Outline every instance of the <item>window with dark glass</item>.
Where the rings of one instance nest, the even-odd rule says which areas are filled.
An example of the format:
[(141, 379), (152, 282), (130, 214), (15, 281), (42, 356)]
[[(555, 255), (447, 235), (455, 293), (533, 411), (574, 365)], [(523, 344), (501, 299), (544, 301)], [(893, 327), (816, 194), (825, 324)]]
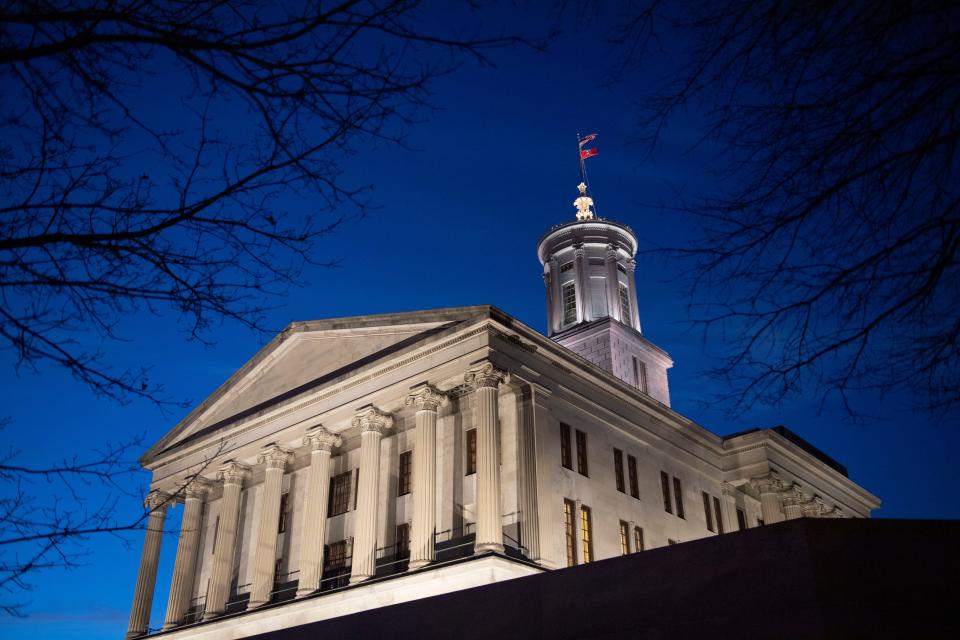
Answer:
[(589, 507), (581, 505), (580, 510), (580, 524), (581, 528), (582, 556), (584, 564), (592, 561), (592, 523), (591, 510)]
[(398, 496), (408, 495), (411, 491), (412, 461), (412, 451), (407, 451), (400, 454), (399, 458), (398, 481)]
[(676, 507), (676, 515), (681, 518), (685, 519), (685, 515), (683, 499), (682, 487), (680, 479), (676, 477), (673, 477), (674, 496)]
[(347, 560), (348, 543), (345, 539), (325, 546), (324, 559), (324, 572), (336, 572), (345, 569)]
[(634, 551), (637, 552), (643, 551), (645, 549), (644, 538), (644, 533), (642, 527), (635, 527), (634, 532)]
[(711, 504), (710, 497), (706, 492), (702, 492), (702, 497), (703, 501), (706, 524), (707, 529), (712, 532), (714, 531), (712, 512), (712, 508)]
[(573, 263), (572, 261), (564, 263), (560, 267), (560, 273), (565, 273), (572, 270), (573, 268)]
[(562, 299), (563, 319), (565, 324), (569, 324), (575, 322), (577, 318), (577, 310), (575, 286), (572, 282), (563, 285), (562, 292)]
[(289, 493), (285, 493), (281, 495), (278, 523), (278, 533), (283, 533), (287, 530), (289, 515), (289, 504), (288, 506)]
[(633, 364), (633, 368), (634, 386), (643, 392), (648, 393), (647, 375), (645, 363), (639, 360), (634, 356), (632, 360)]
[(465, 475), (471, 475), (476, 473), (477, 455), (477, 432), (475, 428), (467, 431), (466, 434), (466, 471)]
[(628, 287), (621, 283), (619, 285), (619, 292), (622, 322), (625, 324), (632, 324)]
[(571, 426), (560, 422), (561, 448), (561, 462), (562, 466), (568, 469), (573, 469), (571, 447)]
[(360, 471), (359, 466), (355, 471), (354, 475), (353, 494), (353, 510), (356, 510), (358, 506), (359, 486), (359, 477)]
[(713, 496), (713, 500), (715, 515), (715, 520), (717, 527), (717, 531), (721, 534), (725, 533), (722, 515), (721, 510), (721, 504), (719, 498)]
[(395, 553), (396, 559), (405, 559), (410, 557), (410, 525), (407, 523), (397, 524), (396, 531)]
[(626, 522), (621, 520), (619, 524), (621, 555), (627, 555), (630, 553), (629, 530), (629, 524)]
[(577, 470), (581, 475), (588, 476), (587, 447), (586, 434), (580, 430), (576, 430), (577, 465)]
[(737, 514), (738, 530), (742, 531), (748, 529), (747, 524), (746, 515), (743, 509), (737, 508), (736, 511)]
[(352, 472), (348, 471), (331, 477), (328, 504), (328, 517), (339, 515), (347, 512), (349, 508), (351, 487)]
[(623, 468), (623, 455), (621, 450), (615, 448), (613, 452), (614, 454), (615, 477), (616, 483), (616, 487), (619, 492), (625, 492), (625, 482)]
[(665, 472), (661, 471), (660, 474), (664, 508), (667, 513), (672, 513), (672, 502), (670, 492), (670, 480), (669, 475)]
[(630, 495), (635, 498), (640, 499), (638, 479), (637, 460), (633, 455), (628, 455), (627, 457), (630, 488)]
[(619, 263), (617, 265), (617, 270), (622, 273), (626, 273), (626, 270), (625, 266)]
[(279, 589), (283, 582), (283, 579), (287, 577), (286, 575), (281, 573), (283, 568), (283, 558), (277, 558), (275, 562), (274, 576), (273, 581), (273, 590), (275, 591)]
[(575, 526), (575, 502), (565, 499), (564, 502), (564, 521), (566, 541), (567, 566), (572, 566), (576, 565), (576, 549)]
[(217, 540), (220, 521), (220, 516), (218, 515), (214, 524), (213, 539), (211, 554), (214, 554), (216, 550), (216, 544)]

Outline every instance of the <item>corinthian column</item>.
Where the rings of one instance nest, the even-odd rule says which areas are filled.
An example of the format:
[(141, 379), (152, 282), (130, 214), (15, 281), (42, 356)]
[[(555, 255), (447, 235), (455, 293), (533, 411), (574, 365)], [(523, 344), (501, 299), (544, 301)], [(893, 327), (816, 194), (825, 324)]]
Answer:
[(275, 444), (270, 444), (263, 449), (258, 457), (257, 463), (265, 466), (265, 478), (254, 562), (254, 571), (248, 609), (256, 608), (270, 602), (276, 567), (276, 549), (278, 533), (283, 474), (287, 463), (293, 457), (292, 452)]
[(497, 369), (488, 361), (466, 373), (465, 381), (474, 387), (476, 403), (475, 417), (477, 437), (476, 510), (476, 529), (475, 552), (492, 551), (503, 552), (502, 536), (498, 420), (498, 386), (506, 377), (505, 373)]
[(375, 576), (375, 559), (377, 535), (377, 519), (379, 479), (380, 443), (383, 431), (392, 427), (393, 420), (390, 415), (371, 407), (353, 417), (352, 426), (361, 429), (360, 473), (356, 514), (354, 521), (354, 540), (350, 584), (362, 581)]
[(617, 249), (613, 244), (608, 244), (605, 255), (606, 277), (606, 294), (608, 310), (608, 314), (611, 318), (619, 321), (623, 321), (619, 299), (619, 286), (618, 269), (617, 267), (619, 256)]
[(147, 632), (150, 616), (166, 513), (170, 495), (156, 491), (151, 491), (145, 501), (145, 506), (150, 510), (135, 590), (126, 638), (131, 638), (143, 635)]
[(586, 284), (589, 280), (586, 274), (585, 259), (585, 249), (582, 243), (579, 243), (574, 246), (574, 272), (576, 285), (575, 294), (578, 307), (577, 322), (583, 322), (592, 319), (588, 306), (589, 302), (586, 291)]
[(784, 516), (780, 502), (780, 490), (782, 489), (783, 483), (775, 473), (771, 472), (770, 474), (759, 478), (751, 479), (760, 496), (761, 508), (764, 524), (773, 524), (784, 520)]
[(241, 492), (244, 479), (249, 475), (250, 467), (230, 460), (219, 468), (217, 479), (223, 483), (223, 494), (221, 500), (218, 529), (214, 543), (215, 548), (204, 615), (205, 620), (218, 616), (225, 611), (230, 589), (241, 499)]
[(409, 565), (411, 569), (422, 567), (435, 561), (434, 544), (436, 524), (436, 427), (438, 407), (447, 400), (445, 394), (429, 386), (422, 386), (406, 398), (406, 406), (415, 405), (417, 410), (415, 415), (416, 425), (413, 454), (413, 518), (411, 534), (411, 553)]
[(202, 510), (205, 498), (209, 492), (211, 482), (201, 477), (195, 477), (184, 489), (184, 507), (172, 580), (168, 600), (166, 616), (163, 629), (168, 630), (180, 624), (188, 608), (194, 584), (196, 560), (199, 549)]
[(798, 519), (803, 517), (802, 508), (803, 503), (806, 501), (806, 497), (800, 489), (798, 485), (794, 484), (789, 488), (781, 492), (781, 497), (786, 520)]
[(342, 444), (342, 439), (320, 425), (306, 432), (303, 443), (311, 447), (311, 460), (303, 502), (304, 522), (300, 552), (300, 575), (296, 597), (303, 597), (319, 589), (322, 575), (324, 542), (329, 492), (330, 464), (332, 449)]

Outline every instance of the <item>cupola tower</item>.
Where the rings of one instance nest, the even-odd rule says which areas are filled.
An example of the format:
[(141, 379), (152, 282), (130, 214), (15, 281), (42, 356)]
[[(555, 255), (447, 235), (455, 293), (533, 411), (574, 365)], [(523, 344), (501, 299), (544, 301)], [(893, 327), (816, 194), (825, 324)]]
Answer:
[(660, 402), (669, 405), (667, 370), (673, 365), (669, 355), (644, 337), (641, 332), (635, 277), (637, 240), (631, 228), (619, 222), (597, 217), (593, 200), (587, 193), (587, 185), (583, 181), (578, 185), (579, 195), (574, 201), (576, 220), (553, 226), (538, 242), (538, 256), (544, 269), (543, 275), (547, 294), (548, 336), (629, 384), (635, 386)]

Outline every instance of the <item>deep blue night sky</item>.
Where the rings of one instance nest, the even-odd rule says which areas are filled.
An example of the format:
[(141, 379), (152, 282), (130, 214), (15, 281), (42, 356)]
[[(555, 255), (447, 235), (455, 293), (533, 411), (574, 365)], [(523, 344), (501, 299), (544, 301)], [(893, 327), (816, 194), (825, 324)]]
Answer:
[[(661, 147), (653, 157), (629, 141), (636, 133), (635, 101), (657, 85), (671, 55), (669, 45), (661, 60), (651, 58), (648, 71), (608, 88), (602, 84), (617, 52), (604, 44), (602, 27), (573, 30), (568, 25), (546, 53), (518, 49), (495, 52), (496, 69), (469, 63), (435, 83), (432, 101), (441, 110), (409, 131), (410, 151), (380, 144), (346, 160), (345, 180), (374, 184), (376, 209), (365, 219), (351, 222), (318, 248), (341, 263), (336, 269), (309, 268), (304, 285), (279, 302), (269, 321), (279, 330), (289, 321), (491, 303), (540, 331), (545, 331), (545, 299), (535, 247), (540, 234), (553, 224), (573, 218), (578, 178), (575, 133), (597, 131), (600, 156), (589, 161), (592, 190), (600, 215), (630, 224), (645, 248), (681, 244), (692, 236), (691, 223), (663, 206), (679, 195), (707, 194), (713, 185), (709, 152), (684, 153), (698, 134), (695, 115), (666, 129)], [(836, 408), (798, 399), (777, 407), (760, 407), (735, 419), (707, 403), (716, 384), (702, 375), (717, 347), (689, 328), (685, 291), (675, 263), (645, 255), (638, 259), (637, 281), (644, 334), (671, 354), (676, 364), (670, 378), (673, 407), (718, 434), (783, 423), (849, 467), (851, 478), (883, 499), (879, 517), (957, 518), (960, 512), (956, 494), (960, 473), (952, 459), (960, 441), (954, 418), (934, 419), (909, 411), (907, 399), (869, 398), (882, 416), (851, 425)], [(21, 462), (39, 464), (65, 456), (82, 455), (102, 444), (144, 432), (148, 443), (160, 437), (187, 412), (166, 416), (145, 401), (122, 407), (96, 398), (58, 369), (16, 375), (7, 352), (0, 373), (4, 412), (15, 420), (2, 433), (2, 444), (23, 450)], [(125, 540), (107, 536), (90, 539), (88, 565), (68, 573), (60, 571), (39, 575), (26, 620), (0, 619), (0, 638), (121, 638), (125, 630), (143, 535), (135, 532)], [(152, 365), (151, 379), (163, 383), (170, 396), (198, 403), (256, 352), (262, 339), (232, 324), (216, 329), (212, 347), (186, 342), (173, 317), (145, 315), (131, 318), (120, 330), (130, 342), (105, 346), (117, 367)], [(165, 607), (176, 539), (165, 540), (151, 627), (159, 626)], [(517, 19), (512, 13), (488, 18), (548, 28), (548, 20), (531, 12)], [(141, 508), (133, 499), (123, 501), (121, 511), (133, 515)], [(167, 522), (174, 528), (180, 516), (177, 508)], [(43, 496), (44, 486), (31, 488)]]

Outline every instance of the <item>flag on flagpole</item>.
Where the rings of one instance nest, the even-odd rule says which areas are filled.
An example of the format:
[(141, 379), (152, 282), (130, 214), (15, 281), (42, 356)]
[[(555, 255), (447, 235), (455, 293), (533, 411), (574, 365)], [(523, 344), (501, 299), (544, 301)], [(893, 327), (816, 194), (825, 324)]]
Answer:
[(579, 144), (580, 148), (597, 138), (597, 133), (593, 133), (583, 137), (579, 140)]
[(581, 161), (594, 156), (598, 155), (598, 148), (580, 149), (580, 157)]

